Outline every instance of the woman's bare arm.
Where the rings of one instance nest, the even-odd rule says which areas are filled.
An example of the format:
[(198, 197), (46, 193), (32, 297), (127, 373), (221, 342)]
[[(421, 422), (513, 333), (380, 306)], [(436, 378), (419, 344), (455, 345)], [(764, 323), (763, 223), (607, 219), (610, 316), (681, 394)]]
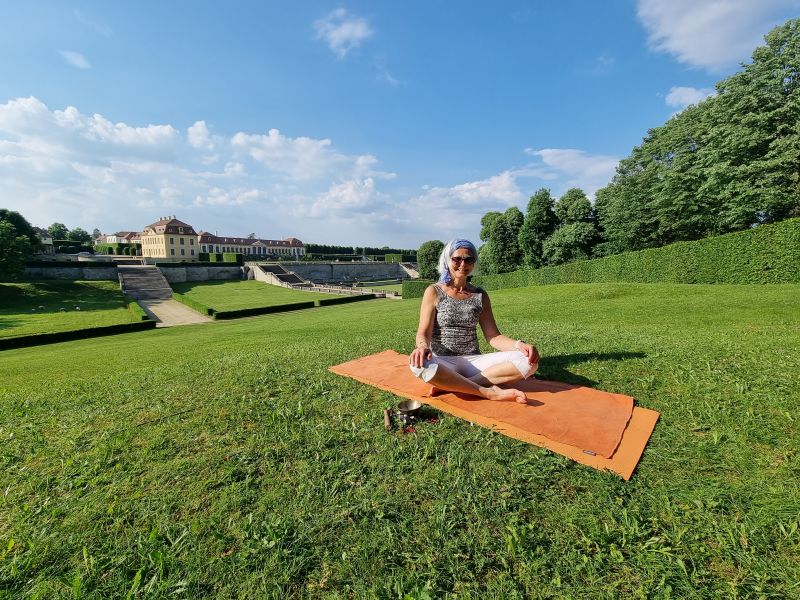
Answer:
[(425, 360), (431, 357), (430, 345), (436, 309), (437, 295), (433, 285), (427, 287), (424, 293), (420, 309), (420, 315), (418, 328), (415, 341), (415, 348), (410, 355), (410, 365), (418, 367), (422, 367)]

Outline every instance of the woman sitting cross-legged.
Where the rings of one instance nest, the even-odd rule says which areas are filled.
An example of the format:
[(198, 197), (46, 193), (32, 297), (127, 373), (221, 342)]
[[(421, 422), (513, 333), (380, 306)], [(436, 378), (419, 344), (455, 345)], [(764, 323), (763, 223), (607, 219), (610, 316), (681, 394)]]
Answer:
[[(410, 355), (410, 367), (415, 376), (439, 389), (482, 396), (489, 399), (512, 400), (526, 404), (526, 396), (518, 389), (498, 387), (531, 377), (538, 369), (539, 355), (536, 347), (520, 340), (515, 340), (501, 334), (496, 325), (488, 293), (467, 283), (467, 278), (473, 269), (477, 258), (476, 246), (466, 240), (454, 240), (445, 246), (440, 256), (438, 270), (441, 276), (438, 283), (430, 286), (424, 291), (414, 351)], [(489, 344), (499, 352), (480, 354), (476, 329), (479, 323)]]

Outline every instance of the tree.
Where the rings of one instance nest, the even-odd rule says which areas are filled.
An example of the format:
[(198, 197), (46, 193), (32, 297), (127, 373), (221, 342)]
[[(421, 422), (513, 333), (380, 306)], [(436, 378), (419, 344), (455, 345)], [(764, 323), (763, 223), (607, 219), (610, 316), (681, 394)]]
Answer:
[(91, 235), (92, 239), (92, 240), (96, 240), (98, 238), (102, 235), (102, 233), (98, 228), (94, 228)]
[(563, 195), (555, 205), (554, 210), (557, 217), (562, 224), (567, 224), (581, 222), (589, 222), (592, 217), (592, 208), (591, 203), (583, 191), (578, 188), (571, 188)]
[(490, 231), (491, 227), (495, 220), (504, 216), (498, 211), (491, 211), (483, 215), (481, 219), (481, 228), (479, 236), (482, 241), (488, 242), (490, 237)]
[(543, 256), (548, 264), (555, 265), (586, 259), (590, 257), (592, 247), (596, 241), (597, 235), (596, 229), (592, 223), (582, 222), (575, 222), (562, 225), (543, 243)]
[[(520, 267), (520, 254), (517, 240), (518, 230), (514, 230), (514, 222), (510, 223), (505, 214), (500, 217), (492, 219), (488, 228), (488, 240), (482, 247), (480, 251), (481, 274), (492, 274), (510, 272)], [(515, 217), (512, 212), (509, 216)]]
[[(19, 277), (24, 270), (25, 261), (31, 256), (34, 247), (29, 237), (24, 232), (20, 232), (11, 220), (6, 220), (0, 217), (0, 253), (0, 280), (13, 280)], [(30, 228), (26, 220), (25, 224)]]
[(78, 227), (69, 231), (67, 235), (67, 239), (73, 241), (77, 241), (81, 242), (90, 243), (92, 238), (91, 238), (90, 234), (81, 228)]
[(18, 235), (22, 235), (27, 238), (33, 251), (39, 250), (41, 246), (41, 241), (36, 230), (20, 213), (6, 209), (0, 209), (0, 221), (5, 221), (11, 223), (14, 227)]
[(66, 240), (69, 232), (69, 230), (64, 224), (55, 222), (56, 223), (51, 224), (47, 229), (50, 235), (53, 240)]
[(561, 264), (586, 259), (591, 256), (593, 247), (598, 241), (599, 235), (595, 224), (593, 211), (591, 203), (583, 191), (578, 188), (571, 188), (555, 204), (554, 211), (560, 222), (559, 228), (542, 243), (542, 253), (545, 261), (549, 264)]
[(439, 256), (444, 248), (445, 244), (438, 240), (432, 240), (423, 243), (417, 251), (417, 261), (420, 277), (424, 279), (438, 279), (439, 276), (436, 268), (438, 263)]
[(557, 218), (554, 211), (554, 202), (549, 189), (543, 188), (535, 192), (529, 200), (523, 223), (518, 235), (518, 241), (524, 265), (529, 268), (538, 268), (544, 264), (542, 253), (542, 245), (545, 239), (551, 235), (555, 229), (557, 222)]
[(255, 233), (251, 233), (246, 237), (249, 239), (256, 239), (256, 235)]

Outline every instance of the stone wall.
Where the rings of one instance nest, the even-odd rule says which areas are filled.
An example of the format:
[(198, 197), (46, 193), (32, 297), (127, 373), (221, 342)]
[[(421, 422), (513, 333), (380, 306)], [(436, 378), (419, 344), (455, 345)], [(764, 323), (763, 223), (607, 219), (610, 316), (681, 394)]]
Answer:
[(373, 281), (391, 279), (406, 279), (410, 276), (402, 269), (398, 263), (364, 262), (319, 263), (315, 262), (281, 262), (280, 264), (289, 271), (295, 271), (301, 278), (318, 283), (352, 283), (358, 281)]
[(25, 267), (25, 279), (54, 279), (77, 280), (103, 280), (118, 281), (117, 266), (101, 267), (89, 267), (72, 266), (68, 267)]
[(239, 266), (221, 267), (187, 266), (160, 266), (159, 269), (162, 273), (169, 283), (179, 283), (197, 281), (226, 280), (239, 280), (243, 278), (243, 268)]

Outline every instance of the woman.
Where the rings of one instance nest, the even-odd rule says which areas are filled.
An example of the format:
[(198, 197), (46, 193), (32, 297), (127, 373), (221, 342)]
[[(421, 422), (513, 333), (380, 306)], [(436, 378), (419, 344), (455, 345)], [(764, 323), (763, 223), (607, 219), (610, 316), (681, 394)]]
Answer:
[[(410, 355), (410, 367), (414, 375), (438, 389), (466, 393), (498, 400), (515, 400), (520, 403), (527, 403), (523, 391), (497, 387), (531, 377), (538, 369), (539, 355), (535, 347), (521, 340), (515, 340), (501, 334), (496, 325), (488, 294), (468, 283), (467, 278), (473, 270), (477, 257), (476, 247), (468, 240), (454, 240), (445, 246), (440, 256), (438, 270), (441, 276), (438, 283), (428, 287), (423, 295), (415, 349)], [(479, 323), (487, 342), (499, 352), (481, 355), (479, 350), (476, 328)]]

